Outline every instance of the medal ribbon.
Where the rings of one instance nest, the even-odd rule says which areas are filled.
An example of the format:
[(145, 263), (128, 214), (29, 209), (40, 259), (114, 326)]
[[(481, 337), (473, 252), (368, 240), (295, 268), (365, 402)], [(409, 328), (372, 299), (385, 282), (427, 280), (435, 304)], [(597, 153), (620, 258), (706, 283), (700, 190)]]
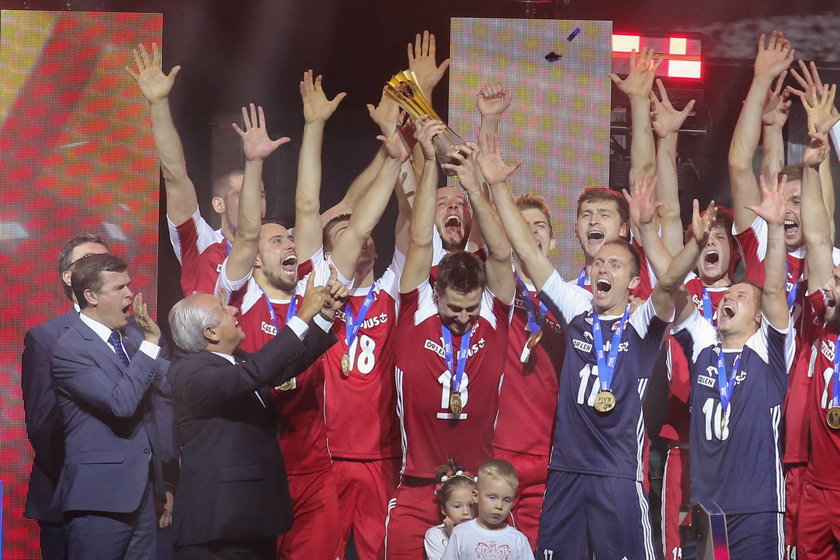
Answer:
[(345, 306), (345, 316), (346, 330), (345, 339), (348, 351), (352, 345), (361, 327), (365, 320), (367, 313), (375, 298), (375, 285), (374, 283), (365, 297), (359, 311), (358, 316), (354, 318), (353, 311), (349, 299)]
[(547, 307), (544, 303), (540, 302), (539, 308), (539, 312), (536, 311), (533, 301), (525, 283), (517, 273), (516, 278), (517, 288), (525, 309), (528, 321), (528, 332), (532, 333), (540, 332), (547, 313)]
[[(797, 296), (798, 288), (798, 279), (792, 281), (792, 287), (790, 291), (787, 295), (787, 304), (789, 309), (793, 307)], [(789, 263), (786, 262), (786, 279), (790, 277), (789, 267)]]
[(459, 393), (460, 385), (464, 370), (472, 334), (472, 329), (469, 330), (462, 336), (457, 359), (457, 370), (455, 367), (452, 342), (451, 333), (447, 327), (442, 324), (442, 335), (444, 346), (445, 360), (451, 374), (455, 369), (455, 374), (452, 378), (452, 392)]
[(611, 388), (611, 384), (616, 363), (618, 350), (626, 323), (630, 310), (630, 305), (628, 304), (618, 326), (615, 331), (612, 339), (609, 354), (605, 360), (604, 344), (600, 321), (597, 312), (593, 311), (593, 337), (596, 350), (596, 358), (597, 362), (599, 383), (602, 391), (609, 391)]
[(835, 341), (832, 382), (832, 397), (828, 408), (840, 406), (840, 348), (838, 348), (838, 344), (840, 344), (840, 335), (838, 335)]
[[(260, 287), (264, 297), (271, 319), (276, 330), (279, 334), (280, 327), (277, 320), (273, 305), (265, 291)], [(296, 314), (296, 308), (297, 302), (295, 293), (293, 293), (291, 298), (284, 325)]]
[(714, 326), (715, 322), (711, 299), (707, 290), (704, 285), (702, 288), (702, 294), (703, 316), (708, 322)]
[(728, 375), (722, 346), (718, 346), (717, 366), (718, 374), (718, 385), (721, 403), (724, 415), (726, 413), (733, 393), (740, 364), (741, 355), (740, 352), (734, 361), (732, 375)]
[(585, 282), (587, 277), (586, 271), (585, 267), (580, 270), (577, 281), (577, 286), (582, 288), (585, 286)]

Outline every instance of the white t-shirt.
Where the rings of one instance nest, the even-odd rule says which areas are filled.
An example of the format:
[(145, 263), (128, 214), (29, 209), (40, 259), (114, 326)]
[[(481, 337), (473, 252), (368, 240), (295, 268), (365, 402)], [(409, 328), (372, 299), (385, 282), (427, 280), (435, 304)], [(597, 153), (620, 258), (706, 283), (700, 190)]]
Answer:
[(447, 545), (449, 539), (446, 534), (444, 524), (431, 527), (426, 531), (424, 539), (424, 545), (426, 556), (428, 560), (441, 560)]
[(458, 525), (454, 528), (447, 547), (443, 556), (443, 560), (494, 560), (498, 559), (513, 560), (534, 560), (534, 555), (527, 537), (521, 532), (509, 525), (502, 529), (490, 530), (480, 527), (475, 519)]

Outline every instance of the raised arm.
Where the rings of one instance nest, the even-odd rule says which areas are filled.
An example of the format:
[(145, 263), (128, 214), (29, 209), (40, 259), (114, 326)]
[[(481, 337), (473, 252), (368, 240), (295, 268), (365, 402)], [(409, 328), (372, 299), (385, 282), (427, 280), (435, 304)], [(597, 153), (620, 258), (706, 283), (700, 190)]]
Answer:
[(437, 175), (437, 167), (432, 139), (435, 135), (442, 133), (446, 125), (436, 120), (429, 120), (426, 115), (417, 119), (416, 132), (418, 143), (422, 150), (424, 161), (423, 173), (415, 197), (410, 228), (410, 239), (404, 271), (400, 278), (400, 293), (407, 293), (419, 287), (429, 276), (433, 255), (433, 235), (436, 235), (434, 225)]
[(662, 57), (655, 57), (653, 49), (645, 49), (639, 56), (634, 50), (630, 56), (630, 68), (628, 76), (623, 80), (613, 73), (608, 74), (610, 78), (622, 92), (629, 96), (631, 107), (631, 124), (632, 128), (631, 145), (631, 159), (630, 180), (632, 181), (643, 175), (653, 175), (655, 171), (655, 148), (651, 123), (650, 106), (650, 96), (656, 72), (662, 61)]
[(490, 135), (492, 137), (499, 135), (499, 127), (502, 115), (507, 108), (510, 107), (512, 100), (511, 93), (501, 84), (495, 83), (493, 84), (486, 84), (480, 88), (477, 98), (476, 103), (480, 116), (480, 120), (479, 139), (486, 138)]
[[(337, 216), (348, 213), (352, 214), (360, 199), (376, 177), (385, 161), (387, 153), (381, 145), (370, 162), (366, 167), (351, 183), (341, 201), (321, 214), (321, 220), (322, 226)], [(394, 136), (399, 108), (395, 101), (383, 93), (379, 103), (375, 108), (371, 103), (366, 105), (371, 118), (379, 127), (383, 135), (387, 137)]]
[[(656, 83), (661, 99), (652, 91), (650, 98), (653, 106), (652, 117), (652, 126), (658, 138), (658, 146), (656, 160), (656, 199), (662, 203), (658, 210), (662, 239), (669, 252), (674, 256), (683, 246), (683, 232), (678, 194), (677, 149), (679, 130), (694, 107), (696, 101), (691, 99), (681, 111), (677, 111), (672, 105), (662, 81), (656, 78)], [(647, 253), (647, 244), (644, 244)]]
[[(693, 202), (692, 215), (692, 238), (674, 259), (665, 276), (667, 282), (662, 286), (663, 292), (657, 294), (657, 289), (662, 280), (660, 279), (653, 291), (652, 297), (660, 298), (658, 305), (665, 311), (672, 307), (675, 315), (673, 324), (678, 325), (684, 322), (695, 308), (694, 304), (689, 299), (684, 283), (685, 276), (693, 267), (700, 252), (707, 242), (710, 231), (715, 224), (716, 214), (716, 208), (714, 202), (710, 203), (705, 213), (701, 216), (699, 210), (699, 204), (696, 198)], [(679, 278), (675, 291), (674, 287), (675, 278)], [(663, 317), (657, 310), (657, 316)]]
[[(811, 62), (810, 67), (799, 61), (801, 75), (793, 68), (791, 73), (804, 90), (797, 90), (788, 86), (788, 91), (800, 97), (806, 112), (809, 131), (827, 134), (837, 120), (838, 112), (834, 104), (834, 99), (828, 97), (829, 93), (826, 86), (822, 82), (815, 64)], [(827, 157), (820, 166), (820, 178), (822, 186), (822, 193), (826, 210), (829, 216), (834, 216), (835, 198), (833, 179), (829, 161)], [(830, 220), (832, 239), (834, 239), (834, 221)]]
[(334, 112), (347, 93), (339, 93), (331, 101), (327, 98), (322, 88), (322, 76), (313, 77), (312, 69), (304, 73), (300, 86), (305, 124), (299, 158), (295, 203), (295, 240), (299, 261), (305, 261), (314, 255), (322, 245), (322, 226), (320, 214), (321, 156), (324, 126), (326, 122)]
[(788, 329), (790, 314), (786, 299), (786, 248), (783, 229), (787, 202), (791, 195), (787, 186), (787, 177), (783, 176), (781, 183), (776, 176), (770, 185), (760, 176), (761, 204), (749, 206), (754, 213), (766, 221), (768, 225), (767, 250), (764, 262), (765, 274), (761, 304), (763, 314), (774, 328), (781, 330)]
[(748, 210), (748, 206), (759, 205), (761, 198), (753, 168), (753, 158), (758, 146), (761, 129), (761, 118), (767, 95), (773, 80), (788, 68), (793, 59), (794, 52), (781, 31), (772, 31), (768, 42), (764, 34), (759, 37), (758, 50), (754, 65), (754, 76), (734, 131), (728, 157), (728, 161), (733, 201), (734, 223), (736, 231), (740, 232), (749, 228), (755, 218), (755, 214)]
[(808, 294), (819, 291), (833, 273), (832, 251), (833, 247), (830, 224), (830, 218), (823, 201), (820, 180), (819, 168), (826, 159), (829, 151), (827, 135), (816, 132), (810, 132), (811, 141), (803, 156), (804, 169), (801, 190), (801, 218), (806, 247), (806, 265), (808, 272)]
[(226, 259), (225, 274), (228, 279), (235, 282), (242, 279), (251, 271), (258, 251), (261, 228), (261, 220), (264, 195), (261, 185), (263, 161), (280, 146), (290, 141), (287, 136), (274, 141), (268, 137), (266, 121), (263, 108), (250, 103), (250, 111), (244, 106), (242, 111), (244, 130), (234, 122), (232, 126), (241, 137), (245, 163), (243, 185), (240, 193), (238, 213), (238, 225), (230, 253)]
[(151, 58), (143, 44), (133, 51), (137, 72), (126, 66), (127, 73), (135, 80), (150, 106), (153, 134), (165, 185), (167, 213), (169, 220), (176, 225), (180, 225), (189, 219), (199, 208), (195, 187), (188, 175), (183, 147), (172, 118), (168, 97), (181, 67), (177, 66), (173, 67), (168, 75), (163, 72), (161, 55), (158, 46), (153, 42)]
[(648, 260), (653, 268), (655, 274), (658, 278), (666, 272), (672, 261), (672, 256), (659, 235), (658, 226), (655, 220), (657, 210), (663, 203), (654, 201), (657, 181), (654, 177), (651, 181), (646, 175), (640, 179), (634, 180), (629, 193), (624, 189), (623, 193), (628, 202), (631, 221), (636, 229)]
[(408, 153), (399, 137), (395, 135), (389, 138), (378, 136), (385, 146), (388, 156), (371, 185), (366, 190), (359, 202), (357, 209), (352, 213), (347, 228), (338, 239), (331, 257), (339, 272), (346, 278), (353, 278), (357, 262), (363, 246), (382, 216), (393, 191), (399, 175), (402, 163), (408, 159)]
[(457, 172), (461, 183), (468, 195), (475, 216), (485, 234), (484, 238), (489, 254), (485, 265), (488, 288), (502, 301), (512, 302), (514, 293), (514, 280), (511, 259), (511, 247), (495, 209), (480, 184), (476, 181), (473, 166), (477, 163), (481, 168), (482, 174), (489, 183), (506, 185), (507, 178), (522, 164), (521, 160), (509, 166), (505, 164), (500, 155), (497, 136), (493, 135), (483, 141), (480, 152), (475, 143), (458, 147), (458, 153), (453, 153), (452, 157), (459, 165), (444, 164), (444, 166)]
[(762, 114), (762, 142), (761, 175), (769, 180), (785, 166), (785, 153), (783, 135), (783, 129), (788, 118), (791, 102), (789, 98), (791, 92), (787, 89), (781, 90), (787, 74), (786, 70), (777, 78), (775, 87), (768, 92), (767, 99)]
[[(451, 57), (444, 60), (438, 65), (436, 59), (436, 42), (434, 34), (425, 31), (421, 34), (417, 33), (414, 44), (408, 42), (407, 51), (409, 69), (414, 72), (417, 77), (419, 85), (429, 103), (434, 104), (433, 97), (433, 91), (444, 75), (452, 61)], [(416, 164), (415, 170), (419, 178), (422, 174), (422, 170), (418, 163), (423, 161), (422, 149), (416, 144), (411, 151)]]

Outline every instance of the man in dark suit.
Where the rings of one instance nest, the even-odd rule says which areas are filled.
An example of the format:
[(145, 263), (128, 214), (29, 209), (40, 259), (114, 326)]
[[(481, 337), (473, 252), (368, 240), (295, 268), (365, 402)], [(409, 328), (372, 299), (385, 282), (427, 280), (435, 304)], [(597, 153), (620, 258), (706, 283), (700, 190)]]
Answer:
[(124, 329), (128, 324), (133, 295), (126, 262), (118, 256), (107, 253), (86, 256), (76, 262), (72, 271), (71, 286), (81, 309), (79, 316), (53, 346), (51, 371), (65, 434), (65, 457), (55, 499), (64, 516), (70, 559), (153, 558), (155, 543), (154, 495), (163, 498), (162, 461), (172, 460), (173, 446), (162, 437), (156, 423), (171, 420), (171, 411), (167, 412), (169, 387), (166, 375), (169, 362), (159, 357), (160, 330), (150, 317), (140, 294), (134, 299), (135, 318), (141, 330)]
[(175, 412), (176, 435), (181, 447), (181, 471), (174, 507), (175, 558), (179, 560), (212, 559), (274, 559), (277, 536), (291, 528), (292, 513), (283, 460), (277, 441), (278, 419), (270, 389), (285, 382), (301, 372), (337, 340), (329, 333), (334, 313), (346, 297), (347, 288), (334, 281), (335, 273), (326, 287), (313, 287), (313, 274), (296, 314), (261, 350), (249, 355), (236, 349), (246, 336), (236, 320), (237, 308), (223, 305), (223, 299), (207, 294), (194, 294), (177, 303), (170, 312), (169, 319), (176, 345), (186, 353), (174, 362), (170, 370)]
[(71, 267), (78, 259), (89, 254), (107, 253), (108, 249), (100, 237), (90, 233), (79, 233), (72, 236), (59, 253), (58, 266), (64, 293), (74, 305), (67, 312), (27, 331), (24, 341), (24, 349), (21, 362), (21, 386), (23, 394), (27, 435), (35, 454), (30, 476), (24, 516), (37, 521), (39, 525), (41, 554), (44, 560), (63, 560), (67, 554), (66, 538), (62, 522), (62, 513), (52, 505), (64, 457), (64, 435), (63, 424), (57, 406), (50, 373), (50, 362), (53, 346), (58, 339), (78, 317), (79, 308), (70, 286)]

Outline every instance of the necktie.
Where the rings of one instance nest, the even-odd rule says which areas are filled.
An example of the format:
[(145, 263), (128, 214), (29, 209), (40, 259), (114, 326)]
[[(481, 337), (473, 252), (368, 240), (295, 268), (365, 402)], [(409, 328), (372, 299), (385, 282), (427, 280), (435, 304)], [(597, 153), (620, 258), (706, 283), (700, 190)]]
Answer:
[(126, 367), (130, 366), (130, 361), (123, 348), (121, 343), (120, 334), (118, 331), (112, 331), (108, 341), (114, 349), (118, 358), (122, 364)]

